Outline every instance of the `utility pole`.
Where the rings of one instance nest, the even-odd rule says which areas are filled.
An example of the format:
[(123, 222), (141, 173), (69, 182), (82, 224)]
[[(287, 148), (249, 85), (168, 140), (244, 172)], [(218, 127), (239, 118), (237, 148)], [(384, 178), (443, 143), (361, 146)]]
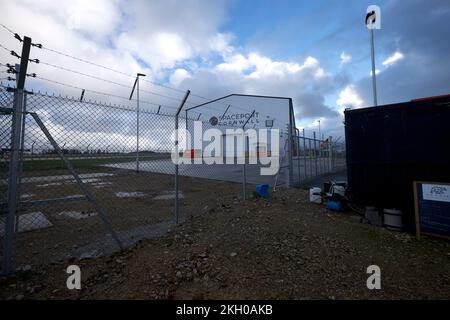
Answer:
[(20, 176), (20, 159), (21, 147), (23, 138), (22, 133), (24, 107), (25, 81), (27, 73), (30, 51), (32, 42), (30, 37), (24, 37), (23, 41), (19, 72), (16, 76), (17, 78), (17, 86), (15, 94), (15, 103), (13, 111), (12, 124), (11, 149), (11, 158), (9, 166), (8, 210), (6, 218), (4, 237), (4, 254), (2, 266), (2, 271), (5, 275), (9, 275), (13, 273), (13, 246), (14, 230), (18, 201), (18, 191)]
[(131, 92), (129, 100), (131, 100), (134, 92), (136, 88), (136, 98), (137, 104), (136, 113), (137, 117), (136, 138), (136, 172), (139, 172), (140, 167), (139, 158), (139, 129), (140, 123), (139, 118), (140, 114), (139, 97), (139, 78), (141, 77), (145, 77), (146, 75), (141, 73), (137, 73), (137, 75)]

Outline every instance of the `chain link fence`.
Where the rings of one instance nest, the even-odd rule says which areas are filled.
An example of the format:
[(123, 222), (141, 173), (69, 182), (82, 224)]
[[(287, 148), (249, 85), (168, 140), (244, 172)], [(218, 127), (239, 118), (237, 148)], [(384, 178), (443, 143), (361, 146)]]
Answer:
[[(173, 226), (175, 219), (175, 165), (171, 157), (174, 144), (173, 130), (175, 125), (175, 115), (141, 108), (137, 117), (136, 108), (101, 103), (39, 93), (25, 94), (25, 108), (20, 155), (20, 180), (18, 192), (18, 207), (14, 219), (13, 252), (14, 266), (45, 264), (72, 258), (90, 258), (100, 256), (128, 246), (142, 239), (162, 235)], [(288, 146), (280, 156), (280, 172), (274, 176), (260, 176), (260, 165), (241, 164), (227, 165), (203, 163), (203, 155), (200, 150), (181, 148), (179, 154), (194, 164), (179, 164), (179, 222), (185, 222), (200, 214), (213, 211), (226, 211), (230, 204), (243, 200), (243, 184), (248, 198), (252, 193), (255, 184), (263, 183), (275, 186), (298, 184), (306, 179), (337, 169), (341, 160), (330, 144), (325, 148), (326, 142), (298, 136), (289, 136), (288, 132), (281, 132), (282, 141), (292, 141), (293, 148)], [(0, 191), (1, 199), (0, 234), (2, 238), (1, 259), (4, 260), (6, 220), (8, 212), (8, 195), (13, 113), (15, 94), (0, 86), (1, 133)], [(180, 117), (179, 128), (188, 128), (201, 119), (194, 116), (188, 119)], [(208, 121), (202, 121), (203, 130), (213, 127)], [(198, 156), (202, 163), (194, 163)]]
[(303, 133), (301, 136), (297, 129), (296, 134), (293, 137), (294, 142), (292, 168), (293, 166), (293, 179), (295, 187), (308, 184), (308, 182), (317, 178), (317, 177), (324, 176), (345, 170), (346, 166), (346, 161), (345, 144), (333, 141), (333, 137), (329, 137), (326, 139), (320, 139), (316, 138), (314, 133), (313, 137), (306, 137)]

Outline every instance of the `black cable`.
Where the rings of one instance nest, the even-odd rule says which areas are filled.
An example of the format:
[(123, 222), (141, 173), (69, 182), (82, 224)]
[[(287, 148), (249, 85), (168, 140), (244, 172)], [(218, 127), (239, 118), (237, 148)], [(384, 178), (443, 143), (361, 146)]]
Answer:
[(3, 24), (1, 23), (0, 22), (0, 26), (4, 29), (10, 33), (14, 36), (16, 33), (14, 32)]
[(2, 48), (10, 53), (13, 51), (9, 49), (1, 44), (0, 43), (0, 48)]

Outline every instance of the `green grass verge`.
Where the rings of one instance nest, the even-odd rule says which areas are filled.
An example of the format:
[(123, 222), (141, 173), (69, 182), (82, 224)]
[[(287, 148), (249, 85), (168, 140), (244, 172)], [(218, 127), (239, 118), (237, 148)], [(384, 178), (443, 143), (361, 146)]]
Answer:
[[(133, 156), (128, 157), (101, 157), (95, 158), (73, 159), (69, 159), (71, 163), (75, 169), (92, 169), (98, 166), (108, 164), (131, 162), (137, 159)], [(35, 159), (37, 160), (29, 160), (23, 161), (23, 172), (40, 171), (53, 170), (64, 169), (65, 167), (63, 161), (59, 159), (49, 159), (41, 160)], [(141, 156), (139, 160), (144, 161), (163, 159), (170, 159), (170, 155), (163, 155)], [(8, 170), (7, 165), (9, 164), (6, 162), (0, 162), (0, 171), (7, 172)]]

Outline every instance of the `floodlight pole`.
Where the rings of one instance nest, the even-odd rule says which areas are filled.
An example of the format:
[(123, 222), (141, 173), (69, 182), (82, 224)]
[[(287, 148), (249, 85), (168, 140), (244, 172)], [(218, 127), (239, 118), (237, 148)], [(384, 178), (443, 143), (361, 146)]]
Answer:
[(130, 96), (129, 100), (131, 100), (135, 89), (136, 89), (136, 102), (137, 100), (136, 115), (137, 122), (136, 131), (136, 172), (139, 172), (139, 164), (140, 166), (139, 159), (139, 134), (140, 120), (139, 115), (140, 117), (139, 96), (139, 78), (141, 77), (145, 77), (146, 75), (141, 73), (137, 73), (137, 75)]
[(378, 105), (377, 100), (377, 96), (376, 77), (375, 58), (374, 39), (374, 29), (372, 28), (370, 29), (371, 37), (371, 50), (372, 70), (372, 84), (373, 90), (374, 106), (376, 106)]

